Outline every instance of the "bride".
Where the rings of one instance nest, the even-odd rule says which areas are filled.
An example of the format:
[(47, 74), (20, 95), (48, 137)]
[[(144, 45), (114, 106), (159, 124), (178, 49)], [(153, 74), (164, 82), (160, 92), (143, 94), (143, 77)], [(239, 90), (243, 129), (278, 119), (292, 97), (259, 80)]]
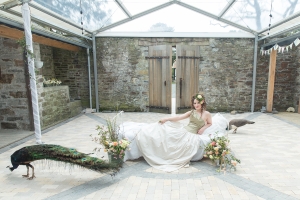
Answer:
[[(216, 133), (220, 136), (225, 134), (228, 123), (226, 119), (222, 115), (218, 113), (213, 116), (206, 110), (206, 102), (203, 94), (197, 94), (192, 97), (191, 101), (193, 109), (181, 115), (162, 119), (159, 122), (146, 124), (148, 123), (125, 122), (120, 127), (122, 137), (127, 138), (131, 143), (129, 149), (125, 154), (124, 161), (136, 159), (142, 157), (146, 160), (148, 164), (155, 168), (163, 171), (170, 172), (180, 169), (182, 167), (187, 167), (190, 161), (196, 161), (203, 158), (205, 146), (210, 142), (210, 137), (214, 137)], [(187, 126), (177, 121), (189, 118), (189, 122)]]

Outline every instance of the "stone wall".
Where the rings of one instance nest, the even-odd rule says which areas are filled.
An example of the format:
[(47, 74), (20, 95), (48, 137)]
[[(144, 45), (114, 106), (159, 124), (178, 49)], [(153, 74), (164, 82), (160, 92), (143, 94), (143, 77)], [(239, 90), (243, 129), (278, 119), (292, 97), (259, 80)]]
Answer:
[[(18, 44), (16, 40), (8, 39), (0, 37), (0, 118), (0, 129), (12, 129), (33, 130), (33, 126), (30, 122), (31, 112), (29, 108), (29, 98), (26, 86), (26, 74), (29, 79), (28, 73), (25, 72), (25, 64), (23, 58), (23, 50)], [(41, 59), (44, 63), (43, 68), (39, 69), (35, 69), (39, 98), (40, 119), (42, 130), (57, 123), (79, 114), (82, 110), (81, 100), (73, 101), (75, 100), (70, 101), (68, 86), (63, 86), (52, 89), (43, 87), (43, 82), (42, 75), (48, 78), (55, 77), (55, 69), (53, 52), (58, 51), (59, 50), (43, 45), (41, 45), (34, 43), (34, 52), (36, 59)], [(76, 82), (78, 88), (83, 88), (84, 98), (88, 98), (88, 89), (82, 86), (88, 84), (82, 77), (82, 82)], [(60, 58), (58, 53), (55, 58), (62, 59), (66, 54), (61, 54), (61, 58)], [(78, 74), (83, 75), (86, 79), (87, 75), (78, 70)], [(81, 55), (80, 59), (84, 61), (83, 54)], [(78, 53), (69, 53), (75, 55)]]
[(41, 124), (42, 129), (44, 129), (75, 116), (81, 113), (82, 109), (80, 100), (70, 101), (69, 90), (69, 86), (61, 86), (43, 87), (43, 80), (40, 74), (37, 78), (37, 87), (39, 99), (40, 118)]
[(212, 111), (224, 111), (237, 110), (250, 111), (251, 103), (253, 52), (254, 52), (253, 39), (235, 39), (237, 38), (228, 39), (191, 38), (97, 38), (97, 51), (98, 79), (100, 110), (116, 110), (139, 111), (147, 111), (148, 99), (148, 79), (148, 62), (145, 58), (148, 54), (148, 47), (152, 45), (159, 45), (168, 44), (174, 46), (177, 44), (192, 45), (199, 45), (201, 55), (199, 81), (199, 87), (200, 91), (205, 93), (208, 101), (208, 109)]
[(42, 62), (43, 60), (43, 66), (40, 70), (39, 68), (39, 75), (43, 75), (46, 79), (55, 78), (54, 62), (53, 57), (53, 47), (48, 46), (44, 45), (39, 45), (40, 47), (40, 57)]
[[(293, 49), (283, 53), (277, 53), (276, 65), (275, 78), (274, 90), (273, 103), (273, 107), (278, 111), (285, 111), (288, 107), (292, 107), (297, 108), (300, 95), (300, 52), (299, 47), (293, 47)], [(255, 111), (260, 110), (262, 106), (266, 106), (267, 99), (268, 79), (269, 67), (269, 63), (270, 55), (258, 55), (257, 73), (256, 88), (255, 107)]]
[(0, 37), (0, 96), (0, 122), (1, 124), (0, 129), (17, 129), (30, 130), (30, 125), (28, 103), (27, 91), (25, 81), (25, 67), (23, 59), (23, 50), (18, 44), (16, 40), (8, 39)]
[[(70, 97), (72, 100), (77, 99), (81, 99), (82, 107), (86, 108), (89, 107), (89, 91), (88, 68), (88, 58), (87, 54), (86, 49), (82, 48), (80, 52), (76, 52), (55, 48), (51, 51), (53, 52), (53, 57), (54, 73), (56, 78), (62, 81), (62, 85), (68, 85), (70, 92)], [(91, 65), (91, 74), (93, 74), (93, 65)], [(91, 76), (92, 81), (94, 76)], [(95, 99), (93, 101), (95, 104)], [(94, 91), (91, 93), (94, 94)], [(91, 60), (92, 62), (92, 57)]]
[[(300, 46), (298, 46), (296, 50), (296, 59), (295, 61), (297, 65), (296, 74), (297, 74), (294, 87), (295, 87), (294, 101), (295, 103), (296, 101), (296, 111), (297, 113), (297, 109), (299, 114), (300, 96)], [(298, 105), (298, 109), (297, 107)]]

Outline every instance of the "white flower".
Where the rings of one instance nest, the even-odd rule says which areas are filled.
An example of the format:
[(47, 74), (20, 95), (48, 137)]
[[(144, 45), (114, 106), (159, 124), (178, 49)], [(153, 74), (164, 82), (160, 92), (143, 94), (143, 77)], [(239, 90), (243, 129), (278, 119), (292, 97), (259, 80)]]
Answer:
[(199, 99), (202, 99), (202, 96), (201, 95), (197, 95), (198, 100)]

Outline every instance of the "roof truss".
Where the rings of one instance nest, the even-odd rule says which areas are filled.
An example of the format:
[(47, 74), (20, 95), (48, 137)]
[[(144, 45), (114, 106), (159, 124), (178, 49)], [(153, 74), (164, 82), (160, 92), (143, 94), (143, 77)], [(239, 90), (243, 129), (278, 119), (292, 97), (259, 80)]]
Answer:
[[(63, 27), (54, 24), (46, 20), (36, 16), (32, 16), (32, 20), (36, 22), (72, 35), (76, 37), (84, 38), (91, 41), (91, 36), (126, 23), (149, 14), (172, 5), (176, 4), (183, 7), (213, 19), (224, 23), (237, 28), (256, 35), (261, 35), (265, 33), (269, 28), (263, 29), (257, 32), (249, 28), (230, 21), (223, 18), (226, 13), (237, 1), (235, 0), (228, 0), (227, 4), (217, 16), (213, 14), (186, 3), (185, 3), (180, 0), (168, 0), (170, 1), (135, 15), (132, 15), (126, 7), (122, 2), (122, 0), (113, 0), (121, 9), (125, 14), (127, 18), (109, 25), (101, 28), (95, 31), (85, 30), (89, 35), (85, 35), (77, 34)], [(33, 8), (38, 10), (51, 16), (52, 17), (79, 29), (82, 29), (81, 25), (75, 23), (36, 3), (29, 0), (22, 0), (25, 1), (29, 1), (29, 5)], [(20, 4), (21, 0), (10, 0), (1, 5), (3, 6), (0, 9), (1, 9), (15, 15), (21, 14), (12, 10), (13, 7)], [(271, 28), (275, 28), (300, 16), (300, 12), (299, 12), (273, 25)], [(262, 38), (266, 39), (269, 35), (262, 37)]]
[(104, 31), (118, 26), (126, 23), (133, 20), (149, 14), (169, 6), (176, 4), (196, 12), (204, 15), (211, 18), (222, 22), (237, 28), (251, 33), (256, 34), (256, 32), (248, 28), (235, 23), (231, 22), (228, 20), (222, 18), (222, 17), (229, 9), (234, 3), (237, 0), (231, 0), (224, 8), (219, 15), (219, 16), (214, 15), (210, 13), (195, 7), (188, 4), (184, 3), (179, 0), (171, 0), (168, 2), (155, 7), (147, 10), (138, 14), (131, 16), (127, 14), (126, 10), (127, 10), (125, 6), (123, 5), (119, 5), (120, 0), (115, 0), (121, 8), (129, 18), (120, 21), (94, 31), (94, 35)]

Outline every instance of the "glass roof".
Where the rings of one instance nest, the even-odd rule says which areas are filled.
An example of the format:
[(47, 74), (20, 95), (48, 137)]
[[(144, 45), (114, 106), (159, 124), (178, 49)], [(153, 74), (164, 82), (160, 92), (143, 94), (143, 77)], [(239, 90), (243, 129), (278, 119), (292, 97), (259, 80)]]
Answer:
[[(271, 0), (256, 1), (244, 0), (238, 0), (230, 9), (225, 15), (224, 18), (228, 20), (232, 21), (243, 26), (246, 26), (253, 30), (258, 31), (269, 27), (269, 24), (273, 24), (291, 15), (300, 10), (300, 2), (297, 0), (275, 0), (277, 1)], [(269, 17), (271, 13), (272, 17)]]
[[(172, 5), (160, 10), (154, 12), (143, 17), (121, 25), (107, 31), (114, 32), (236, 32), (241, 30), (236, 28), (215, 20), (198, 13), (189, 10), (178, 5)], [(167, 14), (170, 17), (166, 17)]]
[(66, 18), (79, 25), (83, 24), (84, 29), (91, 30), (95, 30), (120, 20), (124, 19), (126, 16), (119, 6), (113, 1), (99, 0), (82, 0), (78, 1), (70, 0), (35, 0), (36, 3)]
[[(168, 32), (247, 32), (258, 35), (262, 37), (269, 33), (272, 34), (287, 29), (300, 26), (300, 0), (75, 0), (33, 0), (29, 2), (32, 14), (32, 21), (43, 26), (51, 27), (56, 30), (81, 36), (90, 37), (92, 33), (111, 32), (151, 32), (155, 31)], [(6, 17), (12, 14), (21, 18), (20, 13), (20, 5), (6, 9), (2, 8), (2, 15), (8, 13)], [(0, 6), (5, 4), (9, 0), (0, 0)], [(84, 34), (82, 34), (82, 26), (84, 30)], [(271, 28), (269, 32), (269, 25)]]

